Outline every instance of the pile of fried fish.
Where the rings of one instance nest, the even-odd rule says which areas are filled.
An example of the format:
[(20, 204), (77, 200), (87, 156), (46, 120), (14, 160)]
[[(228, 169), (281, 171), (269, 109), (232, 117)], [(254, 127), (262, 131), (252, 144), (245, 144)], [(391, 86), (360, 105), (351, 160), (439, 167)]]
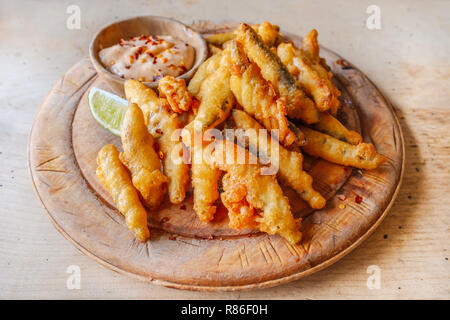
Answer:
[[(97, 176), (113, 197), (118, 209), (125, 217), (127, 226), (140, 241), (148, 241), (150, 234), (147, 224), (147, 211), (157, 210), (167, 193), (171, 203), (178, 204), (183, 202), (192, 183), (194, 209), (200, 220), (206, 223), (214, 219), (216, 211), (216, 203), (219, 198), (228, 210), (229, 226), (236, 229), (251, 228), (270, 234), (278, 234), (293, 244), (301, 241), (301, 221), (293, 216), (288, 199), (283, 193), (280, 183), (291, 188), (314, 209), (324, 208), (327, 200), (313, 188), (313, 179), (303, 168), (303, 152), (314, 157), (319, 157), (333, 163), (368, 170), (375, 169), (386, 160), (370, 143), (364, 143), (359, 133), (347, 129), (336, 117), (340, 104), (340, 92), (331, 80), (332, 74), (325, 60), (320, 57), (316, 30), (312, 30), (304, 39), (300, 49), (290, 42), (284, 42), (277, 26), (265, 22), (258, 25), (241, 24), (234, 32), (211, 35), (207, 40), (211, 55), (199, 68), (187, 86), (184, 80), (167, 76), (159, 80), (158, 93), (136, 80), (126, 80), (125, 92), (129, 105), (121, 127), (122, 153), (112, 145), (106, 145), (99, 151), (97, 159)], [(226, 128), (249, 130), (267, 129), (272, 135), (248, 135), (244, 143), (238, 143), (234, 139), (202, 138), (204, 133), (211, 128), (222, 130)], [(278, 170), (272, 174), (262, 174), (262, 159), (276, 159)], [(234, 159), (237, 154), (244, 155), (247, 161), (218, 161), (218, 159)], [(195, 143), (196, 137), (200, 137), (200, 143)], [(273, 158), (273, 149), (279, 153)]]

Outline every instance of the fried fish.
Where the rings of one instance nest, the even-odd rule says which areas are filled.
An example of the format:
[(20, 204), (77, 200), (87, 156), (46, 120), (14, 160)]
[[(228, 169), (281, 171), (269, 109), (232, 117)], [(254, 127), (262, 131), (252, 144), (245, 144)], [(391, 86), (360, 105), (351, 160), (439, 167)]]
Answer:
[(292, 118), (299, 118), (309, 124), (319, 122), (319, 113), (315, 106), (313, 101), (307, 97), (300, 87), (297, 85), (295, 80), (286, 67), (275, 53), (263, 43), (261, 39), (253, 29), (245, 23), (241, 23), (237, 31), (236, 41), (242, 45), (246, 54), (252, 61), (256, 63), (261, 70), (262, 76), (272, 84), (281, 97), (286, 97), (286, 107), (288, 116)]
[(262, 123), (267, 130), (278, 129), (278, 136), (276, 137), (283, 145), (288, 146), (297, 141), (296, 136), (289, 128), (289, 124), (286, 116), (285, 99), (277, 97), (276, 93), (272, 85), (261, 76), (259, 67), (249, 61), (245, 55), (241, 46), (233, 40), (231, 48), (231, 58), (232, 66), (231, 70), (230, 87), (238, 103), (243, 107), (246, 112), (255, 117), (258, 121)]
[(147, 224), (147, 213), (140, 201), (138, 192), (133, 185), (129, 172), (119, 159), (119, 153), (114, 145), (108, 144), (103, 147), (99, 152), (97, 158), (97, 168), (96, 175), (100, 181), (110, 193), (117, 208), (124, 216), (127, 226), (134, 234), (137, 239), (143, 242), (148, 241), (150, 234)]
[(301, 148), (307, 153), (313, 156), (319, 157), (326, 160), (340, 165), (351, 166), (362, 169), (370, 170), (375, 169), (387, 160), (385, 157), (377, 153), (373, 145), (369, 143), (360, 143), (355, 146), (337, 139), (329, 135), (302, 126), (300, 127), (305, 134), (308, 143)]
[[(255, 153), (268, 160), (278, 168), (277, 175), (282, 183), (294, 189), (299, 195), (303, 199), (314, 209), (319, 209), (325, 207), (326, 201), (312, 186), (313, 178), (303, 170), (303, 156), (299, 150), (296, 151), (288, 150), (281, 146), (277, 146), (277, 148), (273, 148), (272, 144), (278, 144), (278, 142), (267, 135), (263, 136), (259, 134), (248, 134), (244, 136), (248, 139), (248, 148)], [(237, 110), (233, 110), (231, 114), (230, 119), (235, 127), (247, 130), (255, 130), (257, 133), (262, 128), (260, 124), (249, 115), (243, 111)], [(273, 155), (272, 150), (276, 150)]]
[(153, 210), (157, 209), (163, 200), (167, 187), (168, 178), (161, 172), (161, 161), (154, 147), (155, 142), (153, 136), (149, 133), (144, 121), (144, 117), (140, 108), (136, 104), (132, 103), (128, 107), (121, 128), (121, 136), (123, 151), (119, 156), (121, 161), (129, 170), (131, 174), (133, 184), (140, 193), (144, 203), (148, 208)]
[[(237, 154), (243, 154), (247, 160), (251, 157), (248, 151), (232, 142), (225, 140), (216, 143), (214, 154), (214, 164), (221, 170), (226, 172), (223, 180), (224, 195), (223, 193), (222, 201), (229, 211), (230, 216), (231, 226), (242, 228), (255, 226), (261, 231), (270, 234), (277, 234), (285, 238), (292, 244), (298, 243), (301, 239), (302, 235), (299, 230), (300, 226), (300, 220), (293, 217), (288, 200), (285, 196), (274, 175), (261, 175), (261, 166), (258, 164), (252, 164), (250, 160), (243, 163), (238, 162)], [(239, 194), (234, 194), (237, 187)]]
[(143, 112), (145, 122), (148, 130), (155, 139), (163, 156), (163, 169), (168, 181), (168, 190), (169, 198), (172, 203), (181, 203), (185, 198), (186, 192), (189, 187), (189, 166), (182, 160), (182, 145), (179, 140), (179, 136), (181, 125), (175, 113), (171, 113), (164, 100), (159, 98), (154, 91), (138, 81), (134, 80), (127, 80), (125, 83), (125, 92), (127, 99), (133, 103), (137, 103)]

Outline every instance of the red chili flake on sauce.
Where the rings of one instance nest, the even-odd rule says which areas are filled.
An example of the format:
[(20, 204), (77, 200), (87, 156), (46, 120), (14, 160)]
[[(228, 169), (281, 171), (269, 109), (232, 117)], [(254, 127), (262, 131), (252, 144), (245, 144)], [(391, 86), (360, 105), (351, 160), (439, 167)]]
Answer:
[(156, 55), (153, 59), (153, 64), (156, 64), (157, 60), (157, 59)]
[(176, 241), (177, 237), (176, 239), (176, 236), (170, 235), (169, 238), (169, 240)]
[(179, 67), (183, 73), (187, 71), (187, 68), (183, 65), (181, 66), (179, 66)]
[(154, 131), (158, 134), (162, 134), (164, 132), (160, 131), (162, 130), (158, 128)]
[(122, 37), (120, 40), (120, 46), (124, 46), (125, 45), (125, 41)]
[(162, 61), (163, 63), (167, 63), (168, 59), (167, 58), (163, 58)]
[(132, 66), (129, 65), (125, 66), (126, 69), (130, 69), (131, 67)]
[(357, 195), (355, 198), (355, 202), (359, 204), (362, 202), (363, 198), (361, 196)]
[(338, 195), (338, 199), (342, 201), (346, 200), (346, 196), (341, 194), (342, 195)]
[(153, 58), (154, 58), (154, 54), (151, 52), (147, 52), (147, 56), (148, 55)]
[(184, 204), (180, 206), (181, 211), (182, 210), (186, 210), (186, 204), (185, 206)]
[(124, 79), (124, 75), (119, 76), (123, 79)]
[(134, 62), (134, 58), (132, 55), (128, 58), (130, 59), (130, 64), (133, 64)]
[(159, 145), (156, 141), (153, 146), (156, 152), (158, 152), (160, 149)]

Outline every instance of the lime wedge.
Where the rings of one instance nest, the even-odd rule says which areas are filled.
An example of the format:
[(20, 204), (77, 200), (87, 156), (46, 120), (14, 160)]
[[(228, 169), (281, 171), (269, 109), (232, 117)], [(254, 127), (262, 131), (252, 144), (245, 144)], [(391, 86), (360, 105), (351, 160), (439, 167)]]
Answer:
[(116, 95), (98, 88), (94, 87), (89, 92), (88, 97), (88, 101), (91, 113), (97, 122), (105, 129), (109, 131), (116, 136), (120, 136), (120, 129), (122, 121), (128, 106), (128, 101)]

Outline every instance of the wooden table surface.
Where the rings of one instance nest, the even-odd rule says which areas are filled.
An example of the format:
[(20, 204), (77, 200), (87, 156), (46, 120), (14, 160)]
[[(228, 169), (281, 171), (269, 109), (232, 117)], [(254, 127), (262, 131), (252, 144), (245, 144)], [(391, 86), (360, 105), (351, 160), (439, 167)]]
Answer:
[[(0, 298), (51, 298), (78, 299), (82, 298), (215, 299), (347, 299), (351, 298), (366, 299), (450, 298), (450, 239), (449, 235), (450, 209), (450, 128), (449, 124), (450, 112), (450, 30), (449, 1), (325, 1), (209, 1), (205, 0), (165, 1), (110, 1), (106, 7), (101, 1), (1, 1), (0, 6), (0, 159), (0, 256)], [(81, 253), (59, 234), (48, 219), (35, 195), (29, 178), (26, 155), (28, 135), (36, 112), (49, 89), (68, 68), (87, 54), (89, 41), (98, 28), (107, 23), (123, 18), (143, 14), (169, 16), (185, 22), (196, 19), (261, 21), (267, 20), (280, 25), (283, 30), (304, 35), (313, 26), (319, 31), (321, 44), (339, 53), (364, 71), (395, 106), (404, 133), (406, 148), (406, 167), (402, 188), (390, 213), (375, 233), (358, 248), (334, 265), (305, 279), (281, 286), (262, 290), (222, 293), (185, 292), (132, 280), (106, 269)], [(381, 30), (370, 30), (366, 27), (367, 7), (372, 4), (378, 5), (381, 15)], [(67, 268), (74, 265), (81, 268), (81, 288), (70, 290), (67, 286)], [(80, 29), (67, 29), (68, 9), (69, 5), (78, 5), (81, 13)], [(370, 289), (367, 285), (369, 265), (380, 271), (380, 289)]]

